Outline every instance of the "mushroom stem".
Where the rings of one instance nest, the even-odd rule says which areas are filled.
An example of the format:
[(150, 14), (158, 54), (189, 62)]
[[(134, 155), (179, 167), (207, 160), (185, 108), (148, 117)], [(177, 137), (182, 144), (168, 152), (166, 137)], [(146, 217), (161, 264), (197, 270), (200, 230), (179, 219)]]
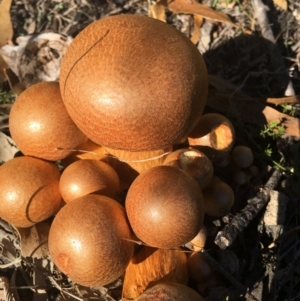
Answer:
[(131, 259), (126, 269), (122, 294), (124, 300), (132, 300), (136, 298), (146, 290), (148, 286), (163, 280), (166, 281), (170, 281), (183, 284), (187, 284), (188, 280), (187, 260), (186, 253), (177, 251), (178, 250), (161, 249), (145, 246), (143, 246)]
[(149, 151), (131, 152), (133, 151), (120, 150), (104, 147), (105, 152), (108, 156), (112, 156), (116, 158), (120, 161), (125, 163), (132, 167), (135, 171), (139, 174), (153, 167), (157, 166), (162, 165), (167, 155), (172, 152), (173, 146), (168, 147), (163, 149)]
[(224, 116), (220, 114), (216, 113), (210, 113), (205, 115), (201, 116), (197, 124), (193, 130), (189, 133), (188, 138), (189, 145), (193, 147), (198, 149), (206, 154), (209, 158), (214, 159), (222, 157), (228, 154), (231, 150), (233, 146), (235, 138), (235, 133), (234, 128), (230, 121)]
[(231, 147), (233, 139), (233, 136), (232, 131), (229, 125), (227, 124), (222, 123), (211, 129), (211, 131), (207, 134), (201, 137), (198, 137), (194, 138), (190, 137), (188, 138), (189, 142), (190, 145), (195, 146), (199, 145), (202, 146), (207, 146), (212, 148), (216, 150), (225, 150)]
[(196, 149), (192, 148), (183, 148), (175, 151), (171, 153), (166, 157), (164, 161), (164, 165), (169, 165), (177, 167), (182, 169), (188, 172), (192, 176), (193, 176), (198, 183), (202, 189), (208, 185), (211, 180), (213, 176), (214, 171), (212, 163), (206, 155), (200, 151)]
[(164, 149), (149, 151), (133, 152), (131, 151), (119, 150), (106, 147), (100, 146), (90, 140), (83, 144), (70, 156), (63, 160), (62, 164), (66, 167), (73, 162), (80, 159), (92, 159), (104, 161), (113, 167), (117, 172), (121, 182), (121, 189), (127, 189), (139, 174), (155, 166), (162, 165), (167, 155), (172, 152), (173, 147), (171, 146)]

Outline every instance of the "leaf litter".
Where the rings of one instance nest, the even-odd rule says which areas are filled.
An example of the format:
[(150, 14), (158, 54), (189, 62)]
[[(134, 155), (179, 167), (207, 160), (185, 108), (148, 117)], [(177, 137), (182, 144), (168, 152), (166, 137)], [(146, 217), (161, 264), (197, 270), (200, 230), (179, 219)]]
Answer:
[[(36, 37), (46, 31), (73, 38), (80, 30), (93, 21), (102, 17), (120, 13), (134, 13), (151, 16), (171, 24), (184, 32), (201, 50), (207, 62), (210, 75), (210, 89), (206, 111), (213, 110), (231, 116), (236, 126), (239, 141), (254, 146), (262, 139), (251, 132), (244, 133), (250, 126), (261, 128), (274, 119), (284, 123), (286, 136), (274, 141), (286, 180), (276, 184), (267, 197), (271, 199), (267, 206), (261, 224), (256, 216), (239, 235), (239, 240), (233, 239), (232, 244), (229, 248), (239, 254), (239, 260), (244, 264), (240, 272), (242, 288), (247, 287), (247, 293), (241, 300), (267, 300), (273, 296), (283, 300), (289, 295), (294, 297), (286, 300), (296, 300), (299, 296), (297, 282), (300, 276), (297, 264), (300, 253), (298, 241), (299, 194), (295, 194), (288, 184), (288, 179), (293, 179), (294, 183), (299, 183), (299, 171), (300, 167), (299, 158), (299, 103), (300, 85), (297, 64), (289, 64), (283, 58), (296, 56), (300, 51), (300, 44), (295, 43), (300, 37), (300, 31), (294, 26), (278, 33), (276, 26), (269, 25), (283, 18), (286, 24), (293, 24), (300, 19), (297, 7), (293, 1), (276, 0), (267, 2), (260, 10), (261, 1), (204, 1), (200, 3), (194, 0), (128, 1), (69, 1), (53, 2), (40, 1), (35, 6), (29, 1), (13, 1), (9, 11), (10, 1), (2, 0), (0, 8), (0, 42), (9, 50), (5, 52), (6, 58), (21, 45), (26, 48), (31, 40), (38, 44)], [(11, 277), (1, 277), (0, 284), (17, 299), (26, 297), (32, 300), (49, 300), (49, 296), (72, 300), (117, 300), (122, 282), (120, 278), (115, 285), (94, 289), (79, 287), (59, 272), (51, 262), (46, 247), (47, 226), (36, 225), (29, 230), (17, 232), (4, 222), (0, 221), (1, 244), (6, 247), (1, 254), (3, 263), (2, 269), (9, 269)], [(247, 201), (257, 195), (269, 178), (268, 169), (272, 165), (268, 158), (258, 158), (263, 172), (248, 187), (235, 187), (236, 196), (241, 196), (241, 204), (237, 204), (231, 216), (212, 222), (218, 225), (217, 230), (222, 231), (247, 208)], [(12, 71), (23, 87), (31, 85), (22, 75), (19, 69), (23, 65), (20, 60), (8, 64), (0, 61), (2, 83), (5, 90), (9, 85), (14, 89)], [(1, 139), (1, 161), (5, 162), (14, 156), (18, 150), (5, 130), (8, 117), (4, 115)], [(212, 288), (207, 294), (213, 296), (227, 294), (230, 300), (235, 300), (237, 292), (227, 287), (226, 289)], [(265, 33), (265, 27), (270, 35), (272, 44), (281, 46), (274, 53), (271, 47), (263, 42), (260, 47), (255, 35), (261, 35), (270, 40)], [(294, 116), (283, 113), (278, 105), (291, 104), (296, 112)], [(285, 94), (288, 81), (292, 87), (295, 94)], [(222, 275), (222, 267), (211, 259)], [(269, 276), (269, 283), (265, 288), (263, 280)], [(265, 17), (272, 7), (271, 20)], [(206, 48), (201, 48), (201, 40), (206, 40)], [(240, 286), (228, 275), (229, 282)], [(16, 279), (22, 279), (23, 285), (17, 284)], [(63, 54), (63, 47), (59, 46), (58, 53)], [(298, 146), (295, 151), (291, 150), (291, 145)], [(17, 38), (20, 35), (26, 36), (19, 39), (19, 44)], [(209, 260), (209, 252), (205, 251)], [(263, 261), (267, 267), (262, 266)], [(269, 66), (275, 67), (268, 70)], [(269, 147), (263, 142), (264, 147)], [(20, 14), (26, 17), (20, 18)], [(273, 260), (277, 260), (276, 266)], [(257, 211), (258, 216), (262, 213)]]

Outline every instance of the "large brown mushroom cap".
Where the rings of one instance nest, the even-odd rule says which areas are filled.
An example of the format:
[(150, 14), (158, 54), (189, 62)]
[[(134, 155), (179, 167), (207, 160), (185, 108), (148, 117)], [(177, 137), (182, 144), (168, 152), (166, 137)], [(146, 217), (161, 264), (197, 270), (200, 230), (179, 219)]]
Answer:
[(63, 99), (69, 113), (76, 124), (90, 139), (100, 145), (116, 149), (138, 151), (162, 149), (172, 145), (186, 135), (194, 127), (202, 113), (206, 100), (208, 83), (206, 66), (202, 57), (198, 50), (187, 37), (174, 28), (160, 21), (147, 17), (132, 15), (119, 15), (102, 19), (93, 23), (82, 31), (72, 42), (63, 59), (61, 69), (60, 86)]
[(124, 208), (114, 200), (102, 195), (95, 195), (91, 194), (76, 199), (64, 206), (55, 217), (51, 226), (48, 240), (50, 256), (59, 269), (67, 275), (75, 282), (82, 285), (95, 287), (107, 284), (115, 280), (122, 275), (133, 254), (134, 244), (130, 240), (132, 236)]

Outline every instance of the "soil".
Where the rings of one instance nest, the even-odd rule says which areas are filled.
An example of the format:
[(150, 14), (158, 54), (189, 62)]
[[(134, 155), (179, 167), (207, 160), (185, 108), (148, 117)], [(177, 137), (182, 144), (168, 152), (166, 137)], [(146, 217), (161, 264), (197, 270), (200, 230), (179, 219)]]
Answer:
[[(258, 172), (245, 185), (239, 185), (233, 180), (233, 171), (215, 166), (215, 174), (231, 186), (235, 194), (235, 203), (229, 215), (221, 218), (206, 217), (205, 221), (208, 231), (208, 239), (205, 247), (207, 260), (217, 260), (216, 271), (221, 275), (222, 280), (200, 292), (207, 301), (228, 300), (266, 301), (281, 300), (300, 300), (300, 272), (299, 222), (300, 214), (300, 147), (299, 136), (277, 136), (265, 126), (243, 121), (247, 111), (238, 110), (241, 99), (247, 97), (264, 104), (270, 98), (283, 98), (287, 95), (300, 95), (300, 4), (295, 0), (266, 0), (262, 2), (268, 21), (265, 25), (273, 31), (274, 41), (266, 40), (265, 29), (261, 27), (258, 21), (256, 2), (248, 0), (218, 1), (206, 0), (201, 3), (227, 14), (233, 22), (239, 23), (240, 27), (235, 27), (229, 24), (205, 20), (201, 28), (200, 40), (196, 45), (204, 56), (210, 77), (210, 91), (222, 95), (220, 99), (228, 104), (229, 109), (219, 111), (230, 119), (236, 130), (236, 144), (248, 145), (253, 151)], [(61, 0), (51, 1), (13, 0), (10, 12), (14, 31), (13, 44), (18, 37), (30, 34), (35, 35), (44, 32), (53, 32), (73, 37), (92, 22), (105, 17), (118, 14), (129, 14), (148, 15), (150, 0)], [(45, 264), (40, 265), (40, 277), (45, 279), (39, 291), (45, 299), (38, 299), (36, 287), (33, 282), (37, 274), (36, 261), (29, 256), (21, 260), (19, 264), (0, 269), (0, 276), (6, 276), (21, 301), (47, 300), (121, 300), (122, 278), (111, 284), (102, 288), (84, 288), (74, 283), (54, 267), (49, 259)], [(192, 14), (176, 13), (166, 10), (167, 22), (190, 37), (194, 28), (194, 19)], [(230, 224), (237, 216), (237, 236), (229, 246), (219, 245), (215, 242), (216, 234)], [(298, 118), (300, 107), (298, 98), (288, 107), (269, 104), (270, 107)], [(19, 258), (21, 248), (16, 233), (2, 223), (0, 227), (9, 236), (17, 251), (12, 257)], [(244, 227), (241, 223), (241, 211), (248, 204), (245, 220), (249, 219)], [(221, 247), (231, 252), (225, 262), (219, 254)], [(4, 265), (5, 252), (0, 244), (0, 260)], [(277, 166), (281, 172), (274, 181), (272, 177)], [(266, 217), (266, 212), (277, 215), (275, 221)], [(218, 111), (208, 104), (205, 113)], [(287, 4), (287, 10), (279, 9), (278, 2)], [(198, 291), (197, 284), (190, 280), (189, 286)], [(263, 202), (262, 208), (256, 212), (257, 202)], [(228, 274), (233, 261), (236, 268)], [(270, 189), (265, 185), (271, 181), (274, 185)], [(292, 93), (287, 89), (289, 85), (293, 87)], [(279, 125), (274, 125), (276, 134)], [(262, 192), (267, 196), (265, 202)], [(273, 196), (275, 190), (279, 195)], [(233, 95), (237, 96), (233, 102)], [(255, 212), (252, 216), (248, 212)], [(226, 234), (231, 236), (232, 232)]]

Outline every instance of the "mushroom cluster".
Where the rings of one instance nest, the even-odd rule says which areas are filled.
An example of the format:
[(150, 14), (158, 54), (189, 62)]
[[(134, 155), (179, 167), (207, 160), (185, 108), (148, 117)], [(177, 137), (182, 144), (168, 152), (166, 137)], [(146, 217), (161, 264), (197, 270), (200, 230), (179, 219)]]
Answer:
[[(136, 241), (157, 250), (169, 250), (192, 244), (194, 250), (199, 250), (205, 246), (206, 232), (203, 222), (205, 214), (218, 217), (228, 214), (234, 201), (234, 195), (229, 185), (214, 176), (213, 164), (218, 164), (231, 153), (234, 143), (234, 129), (227, 117), (217, 114), (202, 114), (206, 103), (208, 84), (207, 70), (202, 56), (190, 40), (174, 28), (160, 21), (147, 17), (131, 15), (120, 15), (105, 18), (93, 23), (85, 29), (73, 40), (62, 61), (60, 82), (45, 82), (33, 85), (24, 91), (13, 104), (10, 117), (10, 133), (23, 155), (4, 163), (0, 168), (0, 192), (1, 198), (0, 217), (19, 227), (29, 227), (51, 216), (55, 216), (51, 225), (48, 242), (50, 256), (57, 267), (73, 281), (84, 286), (95, 287), (108, 284), (125, 273), (125, 282), (132, 277), (128, 268), (137, 256)], [(146, 295), (153, 296), (162, 289), (164, 294), (183, 296), (175, 300), (202, 300), (201, 296), (186, 286), (186, 276), (182, 281), (171, 277), (168, 284), (154, 287), (142, 296), (134, 295), (139, 300), (146, 300)], [(149, 279), (144, 282), (144, 290), (167, 275), (164, 268), (154, 280), (149, 272)], [(175, 270), (178, 263), (185, 266), (188, 258), (184, 255), (170, 263), (168, 270)], [(239, 154), (234, 161), (243, 168), (250, 166), (252, 162), (244, 163), (243, 155)], [(166, 252), (157, 252), (154, 261), (167, 265), (168, 260), (160, 260), (161, 256), (166, 256)], [(63, 167), (60, 171), (57, 162)]]

